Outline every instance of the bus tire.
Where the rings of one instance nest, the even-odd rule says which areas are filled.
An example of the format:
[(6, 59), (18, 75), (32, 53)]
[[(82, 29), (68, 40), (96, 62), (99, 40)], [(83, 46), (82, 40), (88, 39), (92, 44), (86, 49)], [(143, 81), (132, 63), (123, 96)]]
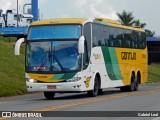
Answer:
[(121, 92), (130, 92), (134, 91), (135, 87), (135, 78), (133, 73), (132, 72), (131, 78), (131, 82), (129, 86), (126, 86), (120, 87)]
[(98, 92), (99, 95), (103, 94), (103, 89), (99, 89)]
[(54, 99), (55, 93), (56, 92), (44, 92), (44, 95), (46, 99), (50, 99), (48, 100)]
[(131, 82), (129, 86), (128, 87), (128, 92), (133, 92), (135, 87), (135, 77), (133, 73), (132, 72), (131, 78)]
[(135, 81), (134, 91), (138, 91), (139, 87), (140, 79), (138, 75)]
[(120, 88), (121, 92), (127, 92), (127, 87), (125, 86), (121, 87)]
[(95, 77), (94, 84), (94, 89), (90, 91), (86, 92), (88, 93), (88, 96), (92, 97), (96, 97), (98, 95), (99, 85), (99, 81), (97, 77)]

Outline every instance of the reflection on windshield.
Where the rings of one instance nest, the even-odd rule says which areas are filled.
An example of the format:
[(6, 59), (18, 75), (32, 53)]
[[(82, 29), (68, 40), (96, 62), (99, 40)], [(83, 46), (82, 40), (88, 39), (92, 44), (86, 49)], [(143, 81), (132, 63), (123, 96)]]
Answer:
[(78, 42), (76, 41), (53, 41), (51, 42), (31, 42), (27, 43), (27, 47), (26, 62), (26, 67), (27, 71), (50, 71), (59, 72), (64, 71), (62, 72), (69, 71), (80, 70), (80, 64), (79, 60), (80, 57), (78, 53)]
[(81, 31), (81, 26), (79, 25), (54, 25), (50, 26), (34, 26), (30, 27), (28, 37), (29, 40), (39, 40), (54, 39), (71, 39), (69, 38), (75, 39), (79, 39)]

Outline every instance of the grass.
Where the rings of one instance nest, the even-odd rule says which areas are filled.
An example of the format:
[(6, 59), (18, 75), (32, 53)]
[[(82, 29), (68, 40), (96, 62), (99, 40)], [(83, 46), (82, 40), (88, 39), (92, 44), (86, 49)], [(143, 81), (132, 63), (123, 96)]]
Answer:
[(0, 37), (0, 97), (18, 95), (26, 93), (25, 80), (24, 72), (25, 74), (24, 67), (24, 46), (21, 50), (21, 55), (19, 56), (15, 56), (14, 53), (14, 45), (16, 40), (15, 38), (11, 38), (9, 41), (9, 38), (6, 38)]
[[(24, 63), (25, 63), (24, 58), (24, 45), (21, 49), (21, 55), (19, 56), (15, 56), (14, 53), (14, 45), (16, 41), (16, 39), (14, 38), (8, 38), (0, 37), (0, 97), (10, 96), (19, 95), (27, 93), (25, 83), (25, 77), (24, 72), (25, 74)], [(149, 83), (156, 82), (160, 82), (160, 64), (153, 64), (149, 65), (149, 74), (148, 81)]]
[[(148, 74), (149, 72), (148, 78), (148, 82), (151, 83), (156, 82), (160, 82), (160, 64), (153, 64), (149, 65), (148, 70), (149, 68)], [(158, 57), (158, 56), (157, 55), (157, 57)]]

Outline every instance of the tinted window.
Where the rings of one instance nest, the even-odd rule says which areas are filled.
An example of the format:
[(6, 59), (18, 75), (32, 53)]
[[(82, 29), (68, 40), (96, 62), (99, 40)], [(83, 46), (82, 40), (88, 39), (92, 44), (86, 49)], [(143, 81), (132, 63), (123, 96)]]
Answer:
[(124, 42), (124, 47), (128, 48), (132, 48), (132, 37), (131, 30), (125, 30), (124, 38), (125, 44)]
[(101, 42), (100, 31), (101, 33), (100, 25), (94, 24), (92, 26), (92, 37), (93, 47), (100, 46), (101, 46)]
[(93, 24), (92, 27), (92, 35), (93, 47), (100, 46), (108, 46), (109, 42), (108, 39), (109, 41), (109, 30), (108, 26), (103, 25)]
[(83, 31), (84, 36), (86, 41), (87, 41), (87, 47), (90, 52), (91, 50), (91, 23), (86, 23), (88, 24), (85, 24)]
[(92, 39), (93, 43), (93, 47), (98, 46), (105, 46), (114, 47), (131, 48), (136, 48), (141, 49), (146, 47), (146, 38), (145, 33), (140, 32), (131, 30), (124, 29), (122, 28), (118, 28), (110, 26), (101, 25), (95, 24), (94, 23), (92, 28), (93, 32), (93, 36)]

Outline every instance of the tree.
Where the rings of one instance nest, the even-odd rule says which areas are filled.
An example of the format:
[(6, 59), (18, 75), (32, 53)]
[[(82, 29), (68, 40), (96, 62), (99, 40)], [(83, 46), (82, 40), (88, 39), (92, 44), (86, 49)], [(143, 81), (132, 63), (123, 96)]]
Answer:
[(132, 12), (126, 12), (124, 9), (122, 13), (117, 13), (118, 17), (119, 17), (119, 21), (124, 25), (129, 26), (133, 26), (134, 25), (136, 21), (134, 19)]
[(147, 29), (145, 29), (146, 36), (149, 37), (153, 37), (155, 35), (155, 31), (153, 31), (153, 32)]
[(139, 19), (135, 22), (134, 26), (139, 26), (137, 27), (145, 28), (146, 24), (147, 23), (141, 23)]
[[(147, 23), (141, 23), (139, 19), (138, 20), (134, 20), (136, 19), (134, 18), (132, 12), (126, 12), (124, 9), (122, 13), (117, 13), (118, 18), (119, 16), (119, 21), (120, 21), (122, 25), (140, 27), (143, 29), (145, 28), (146, 24)], [(147, 37), (151, 37), (155, 35), (155, 31), (152, 32), (151, 30), (145, 29), (146, 35)]]

